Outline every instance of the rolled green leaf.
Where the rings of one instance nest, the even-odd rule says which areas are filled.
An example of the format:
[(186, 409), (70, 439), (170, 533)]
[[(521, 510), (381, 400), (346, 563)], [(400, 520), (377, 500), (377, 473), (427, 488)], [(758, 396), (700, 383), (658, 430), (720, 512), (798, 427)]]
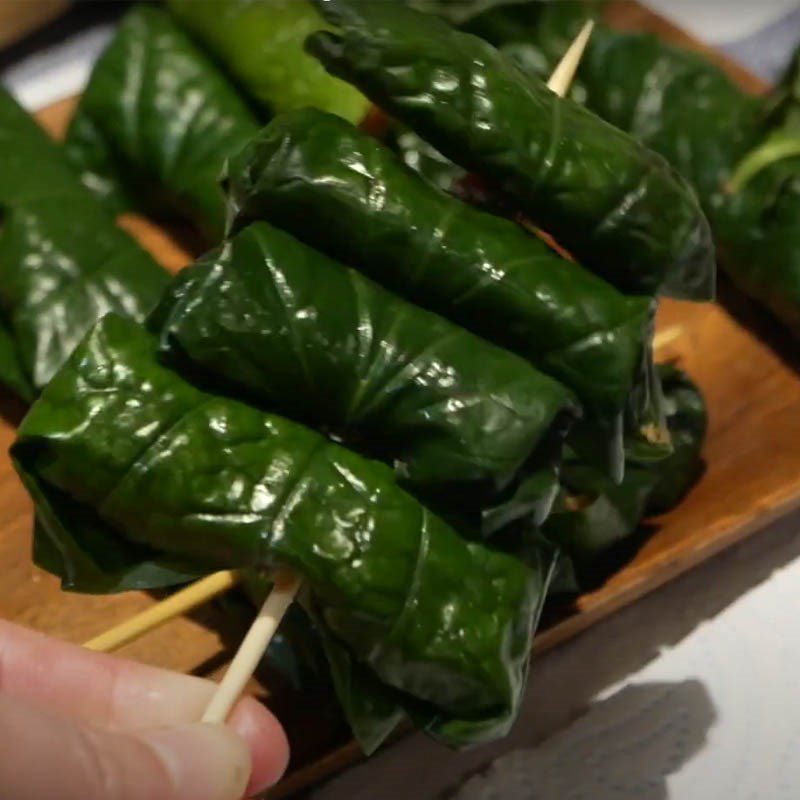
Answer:
[(551, 515), (542, 527), (542, 532), (569, 558), (579, 587), (586, 589), (603, 579), (617, 565), (626, 545), (631, 543), (644, 516), (663, 513), (678, 505), (700, 476), (703, 468), (701, 453), (707, 431), (707, 414), (703, 397), (698, 388), (684, 373), (672, 366), (660, 366), (659, 370), (663, 384), (667, 419), (673, 445), (672, 454), (658, 463), (629, 462), (623, 481), (617, 485), (600, 471), (574, 457), (567, 459), (562, 471), (562, 488)]
[[(581, 74), (588, 104), (599, 113), (624, 126), (667, 159), (696, 186), (711, 221), (723, 269), (736, 286), (764, 306), (796, 334), (800, 336), (800, 231), (795, 221), (800, 217), (800, 158), (793, 156), (770, 160), (737, 192), (730, 185), (740, 165), (767, 142), (797, 135), (793, 85), (796, 75), (792, 68), (768, 100), (747, 94), (735, 86), (723, 70), (698, 54), (663, 43), (653, 37), (602, 30), (599, 44), (593, 46)], [(606, 83), (609, 75), (627, 75), (612, 99)], [(636, 114), (628, 112), (616, 119), (620, 108), (638, 109)], [(667, 98), (666, 102), (651, 102), (656, 98)]]
[(578, 265), (565, 260), (513, 222), (482, 212), (432, 187), (407, 168), (384, 145), (340, 119), (311, 108), (279, 116), (230, 162), (227, 181), (232, 210), (240, 225), (253, 218), (267, 219), (317, 248), (362, 271), (389, 288), (520, 355), (572, 389), (591, 411), (614, 414), (624, 407), (644, 359), (650, 316), (649, 299), (625, 296)]
[(133, 207), (158, 215), (179, 217), (193, 224), (210, 243), (220, 240), (225, 224), (224, 197), (218, 181), (226, 157), (236, 152), (258, 129), (257, 119), (223, 74), (174, 22), (166, 11), (148, 6), (136, 6), (122, 19), (116, 34), (96, 64), (68, 132), (66, 145), (68, 156), (81, 172), (84, 183), (116, 210)]
[(343, 29), (341, 33), (321, 32), (310, 37), (306, 46), (331, 72), (354, 83), (382, 108), (411, 127), (445, 156), (485, 179), (518, 204), (522, 211), (589, 267), (626, 292), (638, 294), (666, 293), (690, 299), (710, 299), (714, 292), (714, 256), (709, 227), (691, 188), (656, 154), (570, 100), (559, 98), (534, 76), (524, 74), (486, 41), (451, 28), (439, 18), (419, 13), (400, 4), (331, 0), (317, 4), (328, 20)]
[(330, 633), (324, 623), (318, 619), (314, 628), (328, 664), (332, 685), (342, 711), (352, 732), (365, 754), (371, 755), (395, 729), (405, 716), (401, 694), (378, 679), (372, 671), (356, 660), (346, 646)]
[[(161, 334), (161, 348), (176, 364), (186, 358), (211, 376), (215, 387), (222, 376), (234, 390), (256, 399), (259, 404), (327, 431), (394, 464), (397, 475), (424, 493), (467, 484), (473, 501), (492, 499), (522, 471), (550, 463), (560, 452), (560, 444), (579, 408), (568, 390), (520, 358), (481, 339), (438, 316), (389, 293), (359, 273), (346, 268), (266, 223), (255, 223), (184, 271), (169, 290), (151, 323)], [(530, 510), (531, 502), (518, 496), (505, 516), (512, 518)]]
[[(596, 113), (662, 155), (697, 188), (705, 205), (710, 192), (720, 191), (732, 162), (752, 145), (754, 123), (760, 115), (763, 101), (740, 92), (721, 69), (697, 52), (676, 47), (651, 34), (620, 33), (598, 23), (594, 29), (578, 71), (572, 94)], [(468, 22), (467, 29), (489, 40), (526, 71), (540, 63), (539, 70), (547, 72), (559, 59), (565, 45), (577, 33), (591, 9), (591, 4), (566, 1), (551, 5), (546, 2), (531, 2), (519, 5), (506, 5), (488, 11)]]
[(111, 536), (193, 564), (199, 569), (291, 567), (306, 580), (328, 630), (382, 681), (451, 720), (494, 720), (493, 736), (505, 731), (516, 713), (524, 682), (530, 637), (549, 575), (531, 570), (515, 558), (466, 541), (396, 485), (390, 468), (355, 454), (300, 425), (198, 389), (156, 361), (157, 342), (135, 323), (109, 314), (90, 333), (24, 419), (11, 455), (38, 508), (57, 515), (49, 501), (52, 491), (93, 512)]
[(370, 107), (366, 98), (348, 84), (328, 75), (318, 63), (304, 52), (303, 43), (308, 34), (325, 27), (325, 22), (308, 0), (202, 0), (168, 0), (168, 6), (175, 16), (225, 67), (241, 86), (257, 103), (270, 112), (279, 112), (307, 106), (318, 107), (356, 123), (363, 119)]
[[(266, 657), (270, 669), (278, 671), (290, 684), (293, 690), (320, 698), (325, 702), (333, 695), (355, 738), (366, 755), (372, 754), (386, 739), (405, 716), (402, 704), (402, 693), (381, 682), (372, 670), (357, 661), (347, 647), (327, 629), (316, 605), (307, 592), (301, 590), (282, 620), (278, 631), (271, 641)], [(261, 607), (274, 585), (269, 573), (247, 571), (242, 574), (241, 592), (231, 592), (221, 598), (227, 615), (233, 613), (243, 617), (244, 627), (248, 625), (255, 610)]]
[[(800, 229), (795, 221), (800, 217), (800, 157), (774, 158), (771, 146), (797, 137), (797, 59), (777, 88), (766, 100), (741, 91), (722, 69), (698, 53), (671, 45), (651, 35), (624, 33), (599, 25), (595, 30), (579, 70), (575, 96), (600, 115), (624, 129), (666, 158), (695, 185), (712, 225), (723, 270), (737, 287), (768, 309), (796, 335), (800, 335)], [(552, 64), (559, 58), (559, 47), (575, 33), (586, 13), (583, 3), (529, 3), (497, 8), (469, 22), (469, 29), (489, 39), (524, 68)], [(769, 156), (740, 191), (731, 191), (731, 183), (755, 152)]]
[(29, 401), (48, 381), (95, 321), (105, 313), (113, 310), (141, 321), (152, 308), (168, 281), (168, 275), (127, 235), (80, 183), (57, 146), (7, 92), (0, 90), (0, 274), (0, 380)]

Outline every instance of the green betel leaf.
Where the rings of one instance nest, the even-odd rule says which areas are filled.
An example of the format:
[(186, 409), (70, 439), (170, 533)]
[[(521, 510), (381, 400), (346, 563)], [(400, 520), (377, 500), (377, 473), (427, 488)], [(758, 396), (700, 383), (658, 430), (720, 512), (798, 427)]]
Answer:
[[(383, 682), (415, 702), (431, 704), (445, 719), (469, 719), (473, 724), (515, 717), (524, 684), (528, 647), (548, 578), (513, 557), (466, 540), (397, 486), (390, 468), (352, 453), (300, 425), (231, 400), (203, 392), (157, 362), (157, 341), (134, 323), (111, 314), (99, 323), (50, 383), (21, 426), (12, 457), (30, 486), (51, 487), (92, 512), (124, 540), (204, 569), (291, 567), (304, 578), (327, 630)], [(470, 743), (470, 731), (466, 731), (452, 743)]]
[(514, 352), (574, 390), (589, 411), (612, 414), (625, 406), (636, 376), (648, 332), (650, 309), (648, 298), (626, 298), (608, 284), (577, 265), (562, 258), (513, 222), (478, 210), (433, 188), (407, 168), (381, 143), (336, 117), (308, 109), (277, 117), (230, 164), (228, 181), (232, 214), (239, 226), (254, 218), (266, 219), (326, 253), (364, 272), (387, 287)]
[(445, 156), (488, 181), (588, 267), (629, 293), (650, 294), (660, 291), (679, 297), (702, 300), (714, 297), (714, 252), (708, 223), (690, 186), (659, 156), (572, 101), (558, 97), (533, 75), (524, 74), (515, 64), (482, 39), (454, 29), (436, 17), (419, 13), (398, 3), (374, 3), (343, 0), (327, 0), (317, 4), (324, 16), (342, 32), (321, 32), (310, 37), (306, 46), (332, 73), (353, 83), (389, 114), (407, 124)]
[(118, 536), (88, 509), (72, 502), (69, 498), (46, 486), (39, 486), (32, 480), (25, 483), (37, 506), (37, 517), (34, 530), (33, 547), (33, 559), (36, 564), (60, 579), (62, 590), (89, 594), (104, 594), (175, 586), (202, 577), (202, 573), (188, 564), (143, 546), (134, 545)]
[(266, 111), (277, 112), (311, 106), (334, 113), (353, 122), (360, 122), (367, 113), (369, 102), (347, 83), (330, 77), (318, 63), (304, 52), (303, 43), (307, 35), (326, 26), (322, 18), (308, 0), (270, 0), (266, 3), (259, 0), (168, 0), (168, 6), (175, 16), (225, 67), (247, 93)]
[[(163, 353), (178, 365), (187, 359), (205, 374), (209, 384), (243, 392), (262, 406), (316, 426), (393, 464), (399, 477), (413, 490), (434, 498), (439, 491), (460, 490), (473, 508), (493, 503), (499, 490), (515, 482), (544, 450), (545, 465), (558, 463), (561, 443), (579, 409), (570, 392), (520, 358), (477, 337), (441, 317), (413, 305), (264, 222), (251, 224), (219, 249), (202, 258), (179, 277), (155, 314), (151, 325), (160, 332)], [(508, 510), (510, 519), (531, 512), (531, 498), (519, 497)]]
[(0, 285), (0, 374), (6, 383), (26, 400), (43, 387), (98, 318), (111, 310), (141, 321), (155, 304), (169, 277), (128, 235), (118, 228), (103, 206), (92, 197), (72, 172), (59, 149), (5, 90), (0, 93)]
[(22, 399), (31, 402), (35, 394), (20, 362), (12, 331), (5, 324), (0, 318), (0, 384), (11, 389)]
[(87, 187), (118, 209), (137, 207), (154, 214), (181, 218), (193, 224), (207, 241), (215, 243), (221, 238), (225, 222), (224, 197), (219, 183), (225, 159), (239, 149), (258, 129), (256, 118), (236, 90), (205, 53), (201, 51), (164, 10), (148, 6), (136, 6), (122, 19), (116, 34), (96, 64), (67, 134), (66, 151)]
[(356, 660), (348, 648), (336, 639), (314, 611), (311, 616), (317, 617), (315, 627), (330, 671), (331, 681), (342, 711), (355, 737), (365, 754), (371, 755), (397, 727), (406, 714), (401, 703), (402, 694), (381, 681), (370, 669)]
[(673, 445), (671, 454), (658, 462), (631, 460), (621, 483), (616, 483), (594, 466), (574, 457), (565, 462), (561, 477), (562, 488), (551, 515), (542, 526), (542, 533), (562, 550), (571, 563), (572, 571), (580, 587), (588, 588), (607, 575), (619, 562), (618, 555), (626, 555), (625, 545), (631, 543), (643, 518), (647, 515), (664, 513), (678, 504), (697, 480), (702, 471), (701, 450), (706, 436), (707, 416), (703, 398), (698, 388), (679, 369), (663, 365), (659, 370), (663, 386), (667, 421)]
[[(776, 90), (767, 99), (745, 93), (717, 66), (698, 53), (670, 45), (652, 35), (621, 33), (600, 25), (595, 29), (578, 73), (579, 92), (575, 95), (596, 113), (625, 130), (663, 156), (694, 185), (711, 222), (723, 269), (732, 282), (782, 321), (796, 335), (800, 335), (800, 226), (800, 157), (793, 153), (797, 122), (797, 56)], [(552, 42), (567, 39), (585, 14), (578, 6), (561, 3), (534, 3), (535, 14), (499, 8), (470, 22), (471, 29), (494, 42), (510, 55), (534, 51), (550, 65), (560, 57)], [(735, 192), (737, 171), (757, 167)]]

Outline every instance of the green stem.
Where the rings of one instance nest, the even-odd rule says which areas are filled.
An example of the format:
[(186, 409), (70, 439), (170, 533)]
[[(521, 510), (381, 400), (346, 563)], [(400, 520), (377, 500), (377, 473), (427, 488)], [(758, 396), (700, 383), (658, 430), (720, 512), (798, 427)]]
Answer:
[(800, 136), (797, 132), (788, 133), (781, 131), (772, 134), (764, 143), (746, 155), (735, 169), (727, 185), (729, 193), (736, 193), (740, 191), (760, 172), (778, 161), (793, 157), (800, 156)]

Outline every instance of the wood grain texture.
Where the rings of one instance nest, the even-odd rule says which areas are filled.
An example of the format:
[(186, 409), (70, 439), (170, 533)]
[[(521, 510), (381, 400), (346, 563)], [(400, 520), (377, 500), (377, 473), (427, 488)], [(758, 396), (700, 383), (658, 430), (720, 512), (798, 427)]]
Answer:
[[(664, 302), (658, 318), (662, 328), (680, 324), (683, 332), (662, 354), (679, 362), (699, 384), (707, 399), (710, 418), (709, 438), (704, 453), (708, 469), (680, 508), (653, 522), (656, 529), (629, 564), (596, 591), (582, 597), (536, 637), (535, 652), (541, 652), (561, 642), (800, 505), (800, 379), (791, 343), (738, 297), (726, 291), (726, 306)], [(154, 602), (150, 595), (134, 592), (112, 597), (93, 597), (61, 593), (56, 580), (34, 567), (30, 559), (31, 506), (6, 457), (0, 459), (0, 616), (75, 642), (82, 642)], [(286, 725), (294, 747), (291, 773), (269, 796), (285, 797), (358, 761), (359, 749), (350, 741), (329, 697), (307, 692), (301, 696), (280, 683), (276, 675), (265, 680), (272, 690), (265, 698)], [(234, 650), (242, 631), (213, 606), (189, 618), (181, 618), (120, 651), (126, 657), (179, 670), (216, 675)], [(169, 234), (140, 218), (128, 217), (121, 222), (172, 271), (187, 263), (190, 254)], [(633, 3), (623, 1), (610, 8), (613, 24), (636, 30), (649, 30), (667, 38), (709, 52), (669, 24)], [(0, 396), (0, 449), (7, 451), (24, 409), (7, 396)], [(55, 135), (62, 135), (75, 102), (66, 100), (40, 113), (40, 122)], [(733, 63), (711, 53), (748, 91), (764, 91), (764, 85)]]

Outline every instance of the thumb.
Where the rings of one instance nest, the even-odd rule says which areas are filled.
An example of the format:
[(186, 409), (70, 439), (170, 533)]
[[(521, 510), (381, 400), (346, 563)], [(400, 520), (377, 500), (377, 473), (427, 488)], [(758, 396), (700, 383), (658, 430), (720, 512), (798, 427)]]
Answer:
[(27, 706), (12, 698), (0, 695), (0, 796), (24, 800), (58, 797), (63, 800), (239, 800), (244, 795), (251, 767), (248, 747), (228, 727), (199, 723), (145, 730), (131, 734), (108, 732)]

